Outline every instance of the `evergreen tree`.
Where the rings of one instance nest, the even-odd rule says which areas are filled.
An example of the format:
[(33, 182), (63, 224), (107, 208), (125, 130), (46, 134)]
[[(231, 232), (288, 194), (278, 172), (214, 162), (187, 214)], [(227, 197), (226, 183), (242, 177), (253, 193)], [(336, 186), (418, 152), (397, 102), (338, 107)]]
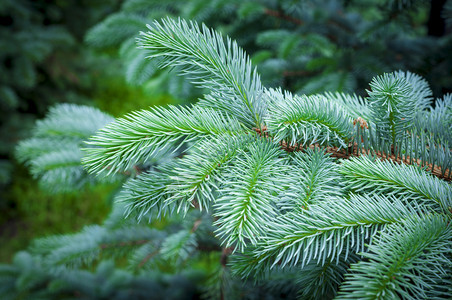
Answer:
[[(248, 56), (236, 43), (203, 25), (169, 18), (155, 23), (137, 41), (147, 57), (164, 67), (176, 67), (196, 85), (207, 90), (207, 94), (194, 105), (158, 107), (134, 112), (115, 120), (99, 111), (85, 107), (61, 106), (54, 108), (46, 119), (38, 124), (34, 139), (21, 142), (17, 154), (29, 164), (44, 185), (51, 186), (78, 186), (102, 178), (128, 178), (119, 192), (111, 216), (101, 225), (91, 226), (76, 234), (38, 239), (27, 253), (17, 254), (14, 265), (0, 268), (1, 293), (14, 298), (25, 293), (33, 298), (42, 294), (73, 299), (110, 297), (114, 299), (128, 298), (144, 284), (157, 284), (159, 288), (135, 298), (163, 297), (187, 288), (168, 290), (171, 280), (163, 274), (183, 274), (182, 281), (197, 284), (196, 295), (202, 294), (208, 299), (317, 298), (401, 299), (424, 298), (448, 299), (452, 292), (452, 218), (451, 157), (452, 98), (449, 93), (432, 105), (432, 93), (426, 81), (416, 74), (400, 71), (379, 75), (371, 81), (367, 97), (341, 93), (302, 95), (264, 87)], [(104, 260), (125, 257), (130, 272), (112, 271), (112, 263)], [(86, 142), (82, 161), (87, 174), (81, 169), (79, 143), (107, 123)], [(95, 277), (112, 281), (99, 291), (91, 286)], [(82, 270), (96, 262), (100, 262), (95, 273)], [(76, 287), (68, 285), (74, 276), (78, 278)], [(205, 271), (194, 271), (202, 264)]]

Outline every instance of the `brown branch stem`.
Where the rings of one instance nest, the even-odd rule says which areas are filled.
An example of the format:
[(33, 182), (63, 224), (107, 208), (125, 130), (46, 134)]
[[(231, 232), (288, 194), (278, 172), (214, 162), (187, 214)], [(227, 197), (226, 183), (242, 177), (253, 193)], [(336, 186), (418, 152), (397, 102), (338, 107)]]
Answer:
[[(419, 166), (423, 166), (435, 176), (446, 181), (452, 181), (452, 177), (446, 174), (450, 174), (447, 168), (443, 173), (441, 167), (436, 165), (433, 167), (431, 163), (423, 162), (419, 159), (415, 160), (410, 158), (410, 156), (396, 157), (393, 153), (389, 154), (378, 151), (369, 151), (362, 149), (358, 152), (356, 141), (353, 146), (351, 143), (347, 149), (336, 147), (326, 147), (326, 152), (331, 154), (332, 157), (344, 159), (348, 159), (352, 157), (356, 157), (362, 155), (367, 155), (374, 154), (382, 160), (390, 160), (396, 163), (401, 164), (411, 165), (415, 164)], [(313, 144), (306, 146), (297, 143), (293, 144), (289, 144), (283, 139), (279, 144), (283, 150), (288, 152), (303, 151), (309, 149), (320, 148), (320, 144)], [(266, 138), (271, 138), (265, 126), (261, 129), (257, 128), (253, 128), (254, 131)], [(358, 123), (361, 129), (368, 128), (367, 124), (362, 118), (358, 118), (355, 122), (354, 125)]]

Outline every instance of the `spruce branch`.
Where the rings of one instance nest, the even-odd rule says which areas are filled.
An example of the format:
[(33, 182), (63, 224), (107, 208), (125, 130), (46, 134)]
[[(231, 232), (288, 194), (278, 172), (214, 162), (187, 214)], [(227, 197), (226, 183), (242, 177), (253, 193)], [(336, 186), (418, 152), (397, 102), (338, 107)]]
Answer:
[[(302, 213), (295, 213), (279, 216), (269, 224), (265, 235), (261, 237), (253, 254), (251, 262), (256, 259), (260, 270), (273, 267), (277, 264), (281, 267), (298, 265), (302, 267), (315, 260), (323, 265), (328, 259), (339, 259), (340, 255), (344, 253), (346, 259), (351, 252), (366, 252), (366, 243), (371, 243), (372, 237), (389, 224), (397, 223), (418, 212), (415, 208), (396, 199), (390, 199), (379, 196), (357, 195), (351, 195), (349, 199), (331, 199), (312, 205)], [(244, 265), (244, 274), (249, 273)], [(255, 268), (256, 264), (251, 264), (250, 268)]]
[(342, 195), (341, 188), (340, 177), (338, 173), (337, 165), (330, 155), (317, 148), (313, 150), (309, 148), (307, 151), (295, 153), (293, 163), (298, 171), (303, 170), (304, 172), (299, 177), (301, 181), (299, 184), (295, 184), (295, 187), (306, 189), (301, 194), (303, 199), (302, 201), (308, 205), (310, 204), (319, 202), (329, 198), (334, 198)]
[(194, 253), (198, 245), (195, 234), (189, 230), (184, 229), (166, 237), (161, 246), (160, 252), (163, 258), (170, 261), (176, 261), (178, 267), (182, 267), (183, 263)]
[(408, 199), (421, 201), (424, 204), (434, 210), (447, 212), (449, 207), (452, 207), (452, 187), (446, 182), (435, 177), (418, 167), (404, 164), (399, 165), (389, 160), (382, 160), (365, 155), (347, 160), (343, 160), (338, 171), (344, 176), (343, 182), (347, 188), (355, 192), (364, 193), (369, 193), (381, 195), (392, 195), (401, 198), (407, 197)]
[(373, 124), (369, 124), (364, 120), (359, 118), (354, 121), (355, 129), (354, 142), (346, 154), (341, 156), (339, 152), (332, 153), (333, 156), (341, 158), (348, 158), (361, 155), (372, 155), (377, 157), (382, 160), (387, 160), (399, 164), (412, 165), (431, 172), (436, 177), (449, 181), (451, 180), (452, 160), (452, 153), (448, 146), (448, 142), (443, 140), (439, 144), (436, 136), (425, 129), (414, 128), (411, 132), (406, 132), (403, 137), (397, 140), (395, 144), (391, 144), (386, 135), (377, 127)]
[(299, 96), (286, 93), (283, 95), (281, 91), (271, 89), (268, 93), (272, 101), (269, 107), (269, 112), (266, 121), (269, 133), (274, 139), (277, 142), (285, 141), (288, 145), (292, 146), (296, 144), (303, 146), (314, 144), (337, 146), (344, 148), (348, 147), (348, 143), (351, 139), (353, 129), (351, 117), (337, 104), (327, 100), (324, 96), (317, 95), (313, 96)]
[[(166, 222), (170, 221), (174, 227), (179, 227), (181, 222), (186, 223), (177, 231), (170, 230), (169, 232), (159, 231), (159, 235), (152, 239), (136, 250), (133, 253), (129, 260), (129, 265), (136, 270), (157, 268), (168, 269), (168, 267), (175, 270), (180, 270), (185, 267), (187, 262), (199, 253), (198, 251), (201, 246), (198, 242), (199, 237), (197, 233), (198, 228), (202, 227), (203, 216), (199, 218), (195, 218), (193, 222), (179, 219), (181, 218), (165, 219)], [(192, 212), (188, 217), (199, 217), (197, 213)]]
[[(80, 148), (84, 141), (97, 130), (114, 120), (113, 117), (94, 108), (86, 106), (70, 104), (60, 104), (51, 108), (45, 119), (37, 122), (34, 129), (32, 138), (20, 142), (16, 148), (16, 157), (22, 162), (29, 166), (32, 174), (35, 178), (39, 180), (41, 187), (53, 192), (66, 192), (78, 190), (86, 185), (91, 184), (98, 183), (99, 180), (87, 174), (81, 166), (82, 152)], [(119, 178), (113, 177), (108, 180), (113, 181)]]
[(82, 232), (72, 235), (55, 236), (46, 238), (42, 238), (35, 241), (32, 248), (33, 253), (41, 255), (43, 262), (50, 267), (55, 267), (61, 265), (75, 267), (90, 263), (99, 258), (101, 254), (116, 257), (120, 256), (144, 244), (158, 236), (158, 231), (145, 226), (138, 227), (136, 226), (121, 228), (110, 230), (104, 227), (95, 225), (85, 227)]
[(284, 212), (307, 209), (310, 204), (317, 203), (329, 198), (341, 196), (343, 194), (341, 190), (341, 178), (338, 172), (338, 167), (333, 158), (323, 150), (318, 148), (309, 148), (303, 152), (295, 152), (291, 161), (292, 168), (290, 172), (295, 179), (281, 195), (277, 205)]
[[(220, 297), (226, 295), (226, 283), (230, 279), (227, 261), (233, 252), (231, 263), (234, 272), (244, 278), (254, 275), (262, 287), (282, 290), (287, 282), (291, 293), (298, 284), (301, 296), (333, 297), (349, 266), (354, 263), (343, 289), (365, 297), (367, 292), (361, 287), (368, 282), (374, 297), (442, 296), (450, 283), (452, 191), (448, 183), (432, 176), (417, 166), (406, 166), (408, 157), (412, 163), (439, 165), (445, 169), (450, 165), (447, 135), (438, 131), (450, 128), (450, 97), (446, 96), (436, 109), (426, 110), (431, 100), (431, 91), (423, 78), (408, 72), (385, 74), (374, 79), (367, 99), (348, 94), (298, 95), (262, 87), (249, 59), (236, 43), (205, 27), (179, 20), (166, 19), (155, 23), (139, 40), (140, 46), (148, 51), (153, 64), (178, 68), (197, 85), (211, 90), (197, 105), (158, 107), (132, 113), (109, 124), (90, 139), (83, 162), (90, 173), (109, 174), (140, 167), (137, 177), (127, 180), (117, 198), (115, 210), (103, 226), (88, 227), (79, 234), (39, 240), (33, 250), (49, 266), (65, 265), (78, 266), (93, 262), (101, 256), (110, 256), (133, 251), (130, 263), (134, 269), (158, 267), (161, 262), (180, 265), (197, 256), (197, 251), (209, 252), (220, 248), (214, 234), (221, 240), (222, 248), (219, 266), (223, 273), (213, 282)], [(79, 168), (80, 142), (112, 117), (93, 111), (68, 106), (53, 111), (48, 119), (38, 124), (35, 138), (22, 145), (20, 157), (32, 167), (32, 171), (47, 180), (46, 176), (63, 180), (69, 177), (84, 179)], [(119, 211), (138, 219), (170, 216), (171, 228), (165, 233), (135, 223), (134, 219), (121, 223)], [(189, 148), (167, 157), (165, 163), (159, 158), (184, 146)], [(88, 123), (80, 126), (68, 113)], [(213, 212), (204, 215), (190, 207)], [(182, 222), (181, 210), (186, 220), (183, 228), (177, 227)], [(420, 113), (426, 113), (428, 119), (422, 119)], [(48, 145), (38, 145), (42, 141), (50, 141)], [(286, 45), (280, 52), (288, 52)], [(297, 275), (300, 279), (292, 284)]]
[(60, 104), (50, 108), (49, 112), (44, 120), (37, 121), (34, 131), (34, 135), (37, 137), (51, 137), (68, 139), (71, 138), (79, 140), (83, 140), (88, 138), (96, 131), (114, 120), (113, 117), (95, 108), (87, 106), (70, 104)]
[(172, 195), (170, 201), (177, 201), (180, 205), (187, 204), (182, 208), (186, 211), (195, 200), (200, 210), (209, 210), (217, 195), (218, 187), (222, 182), (222, 174), (226, 171), (229, 166), (231, 161), (250, 143), (256, 139), (250, 134), (243, 134), (245, 135), (217, 136), (203, 140), (190, 149), (190, 153), (177, 160), (171, 176), (171, 182), (167, 187), (168, 192)]
[(160, 218), (174, 212), (175, 208), (174, 202), (172, 204), (167, 201), (171, 196), (166, 187), (172, 182), (168, 174), (154, 169), (141, 174), (135, 178), (129, 180), (124, 184), (123, 188), (116, 198), (117, 202), (123, 203), (125, 210), (124, 212), (126, 217), (127, 217), (133, 214), (139, 222), (143, 217), (147, 217), (149, 221), (156, 217)]
[(336, 92), (335, 93), (327, 92), (323, 94), (327, 100), (334, 102), (338, 104), (354, 119), (361, 118), (369, 122), (371, 119), (371, 111), (368, 104), (367, 100), (357, 95), (353, 94), (349, 94)]
[(394, 76), (398, 78), (404, 78), (411, 87), (411, 91), (408, 95), (413, 111), (423, 111), (429, 107), (433, 99), (432, 92), (428, 83), (425, 79), (418, 75), (414, 73), (407, 71), (406, 72), (402, 71), (396, 71), (398, 72), (393, 72)]
[(257, 127), (261, 126), (262, 120), (266, 113), (266, 104), (262, 97), (263, 89), (258, 75), (246, 53), (234, 42), (227, 38), (225, 43), (221, 34), (203, 25), (201, 29), (194, 21), (188, 23), (184, 20), (177, 21), (167, 18), (155, 23), (152, 26), (148, 25), (149, 32), (142, 32), (138, 40), (139, 46), (149, 52), (149, 58), (159, 58), (162, 67), (169, 66), (173, 67), (178, 66), (182, 68), (182, 73), (188, 76), (198, 86), (211, 90), (211, 94), (202, 101), (203, 106), (218, 108), (225, 110), (245, 124)]
[(237, 243), (236, 250), (243, 250), (248, 243), (256, 244), (261, 233), (266, 230), (266, 225), (277, 215), (273, 204), (278, 201), (277, 195), (286, 185), (285, 165), (288, 163), (282, 158), (284, 152), (270, 141), (260, 138), (248, 146), (247, 152), (237, 157), (232, 167), (223, 177), (223, 187), (221, 193), (214, 206), (214, 215), (218, 218), (214, 224), (218, 226), (217, 233), (227, 248)]
[[(94, 183), (94, 180), (88, 176), (81, 166), (81, 159), (82, 155), (81, 150), (77, 147), (67, 147), (63, 149), (46, 153), (34, 159), (30, 163), (30, 170), (33, 176), (38, 179), (41, 187), (54, 192), (61, 192), (78, 190), (89, 183)], [(67, 183), (71, 183), (71, 186), (67, 186)]]
[(167, 108), (155, 107), (148, 110), (136, 111), (116, 120), (102, 129), (86, 143), (92, 147), (83, 149), (86, 153), (83, 162), (88, 172), (100, 174), (104, 173), (109, 174), (119, 171), (126, 170), (138, 163), (142, 163), (163, 149), (167, 149), (178, 142), (179, 147), (182, 143), (212, 135), (227, 134), (234, 134), (244, 132), (241, 124), (234, 118), (214, 110), (197, 106), (186, 107), (170, 106)]
[(450, 145), (452, 145), (452, 94), (446, 94), (441, 98), (437, 99), (435, 103), (435, 107), (430, 107), (430, 109), (427, 113), (424, 111), (417, 114), (415, 122), (415, 125), (418, 132), (422, 132), (426, 131), (430, 135), (437, 144), (442, 145), (449, 149)]
[(21, 141), (16, 147), (16, 157), (22, 164), (29, 165), (33, 164), (33, 159), (54, 151), (57, 149), (65, 149), (69, 148), (76, 149), (77, 152), (79, 152), (79, 141), (77, 140), (63, 138), (61, 139), (56, 139), (53, 137), (34, 137)]
[(361, 261), (351, 267), (351, 273), (346, 276), (346, 280), (341, 289), (339, 299), (377, 299), (381, 298), (402, 299), (427, 299), (433, 297), (437, 299), (447, 299), (452, 291), (452, 284), (444, 285), (443, 279), (449, 278), (452, 271), (452, 228), (449, 220), (441, 216), (435, 214), (426, 216), (414, 216), (402, 222), (388, 226), (369, 248), (368, 252), (362, 255), (369, 260)]
[(271, 284), (279, 277), (286, 278), (286, 285), (293, 286), (297, 291), (297, 298), (304, 299), (332, 299), (336, 294), (341, 283), (344, 279), (351, 264), (360, 261), (360, 256), (354, 253), (349, 253), (346, 259), (344, 252), (337, 261), (337, 259), (329, 258), (324, 264), (312, 261), (303, 267), (299, 265), (281, 267), (280, 265), (276, 265), (270, 269), (265, 263), (261, 264), (260, 259), (254, 256), (255, 248), (250, 247), (240, 254), (235, 254), (231, 256), (229, 265), (233, 275), (243, 278), (253, 279), (256, 286), (263, 284)]
[(397, 140), (402, 139), (406, 131), (412, 127), (413, 121), (415, 114), (412, 110), (416, 108), (416, 99), (409, 98), (413, 93), (413, 87), (405, 78), (400, 77), (393, 73), (391, 74), (385, 73), (384, 75), (375, 77), (370, 84), (372, 91), (368, 91), (369, 95), (369, 101), (372, 113), (372, 119), (377, 126), (377, 130), (381, 131), (384, 137), (394, 146)]
[(132, 270), (137, 270), (143, 270), (142, 269), (155, 267), (156, 261), (159, 257), (161, 244), (161, 240), (164, 238), (160, 238), (156, 241), (155, 239), (144, 244), (134, 251), (132, 255), (128, 258), (128, 264)]
[(297, 285), (299, 288), (298, 296), (302, 299), (317, 299), (321, 300), (326, 299), (333, 299), (337, 294), (339, 286), (344, 280), (350, 266), (350, 264), (355, 263), (360, 260), (359, 254), (351, 253), (346, 259), (344, 255), (341, 255), (338, 261), (334, 260), (329, 260), (323, 264), (312, 262), (307, 265), (299, 271), (296, 280)]

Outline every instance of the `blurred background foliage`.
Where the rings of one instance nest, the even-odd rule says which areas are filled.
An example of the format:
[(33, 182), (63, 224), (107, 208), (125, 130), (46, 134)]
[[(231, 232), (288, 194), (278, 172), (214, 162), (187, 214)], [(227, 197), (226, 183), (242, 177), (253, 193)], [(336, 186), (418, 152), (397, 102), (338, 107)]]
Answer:
[[(117, 49), (123, 63), (127, 82), (135, 85), (144, 84), (151, 78), (166, 77), (167, 71), (158, 70), (155, 63), (143, 60), (147, 53), (135, 48), (134, 39), (146, 24), (167, 15), (203, 22), (236, 40), (251, 56), (268, 86), (280, 86), (294, 92), (310, 94), (327, 90), (364, 93), (366, 85), (374, 75), (398, 69), (408, 69), (426, 78), (432, 85), (435, 96), (439, 96), (450, 90), (451, 71), (450, 56), (451, 38), (446, 33), (445, 20), (449, 5), (444, 1), (390, 0), (338, 1), (328, 0), (318, 1), (258, 0), (232, 1), (218, 0), (210, 1), (194, 0), (146, 1), (134, 0), (124, 2), (121, 8), (88, 31), (86, 38), (88, 44), (99, 49)], [(189, 84), (178, 77), (170, 76), (161, 87), (175, 96), (185, 97), (194, 91)]]
[[(422, 76), (430, 83), (435, 97), (452, 92), (452, 1), (438, 0), (308, 0), (304, 1), (284, 0), (169, 0), (165, 1), (147, 0), (55, 0), (2, 0), (0, 4), (0, 152), (0, 262), (11, 262), (15, 252), (26, 247), (33, 238), (51, 234), (61, 234), (78, 231), (87, 224), (101, 224), (111, 209), (112, 196), (119, 183), (89, 186), (76, 193), (55, 194), (42, 190), (24, 167), (17, 162), (13, 152), (19, 140), (31, 136), (34, 122), (43, 117), (52, 105), (64, 102), (91, 105), (115, 117), (152, 105), (186, 103), (201, 96), (203, 91), (195, 89), (187, 80), (170, 70), (159, 70), (156, 63), (145, 59), (146, 52), (136, 48), (135, 39), (139, 32), (146, 30), (146, 24), (166, 16), (179, 17), (205, 23), (235, 40), (250, 54), (266, 85), (270, 87), (280, 86), (296, 93), (308, 94), (326, 91), (354, 92), (364, 96), (369, 81), (376, 75), (395, 70), (409, 70)], [(167, 278), (161, 286), (171, 286), (175, 278)], [(112, 266), (106, 263), (95, 272), (104, 272)], [(187, 276), (196, 282), (198, 274)], [(199, 263), (205, 268), (209, 264)]]
[(85, 225), (102, 221), (110, 210), (111, 204), (108, 200), (112, 193), (112, 186), (95, 187), (76, 193), (61, 195), (53, 195), (39, 188), (26, 169), (14, 159), (14, 149), (19, 141), (30, 136), (35, 121), (43, 117), (51, 105), (64, 102), (95, 105), (114, 116), (120, 116), (134, 109), (151, 105), (155, 103), (164, 104), (175, 100), (167, 96), (127, 84), (120, 69), (121, 63), (116, 54), (108, 51), (97, 52), (85, 45), (84, 38), (86, 31), (104, 18), (120, 8), (120, 1), (97, 0), (93, 1), (78, 1), (74, 0), (48, 1), (5, 0), (0, 2), (0, 59), (2, 68), (0, 74), (0, 206), (2, 213), (0, 217), (0, 261), (5, 262), (10, 261), (13, 253), (26, 247), (32, 237), (80, 230)]

